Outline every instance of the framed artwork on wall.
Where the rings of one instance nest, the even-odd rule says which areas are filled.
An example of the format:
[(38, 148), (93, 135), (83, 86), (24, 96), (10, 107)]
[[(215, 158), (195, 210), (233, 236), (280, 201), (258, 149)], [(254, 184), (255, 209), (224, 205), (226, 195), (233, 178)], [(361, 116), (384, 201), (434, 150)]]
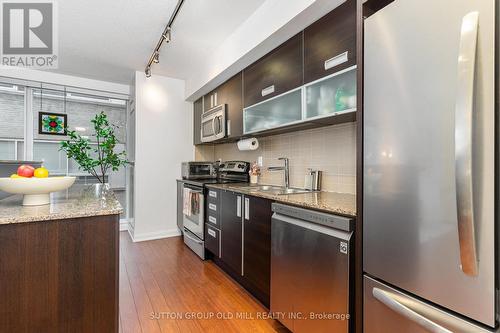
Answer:
[(64, 136), (67, 135), (66, 127), (68, 126), (67, 121), (67, 114), (49, 113), (43, 112), (39, 112), (39, 134), (50, 135), (60, 135)]

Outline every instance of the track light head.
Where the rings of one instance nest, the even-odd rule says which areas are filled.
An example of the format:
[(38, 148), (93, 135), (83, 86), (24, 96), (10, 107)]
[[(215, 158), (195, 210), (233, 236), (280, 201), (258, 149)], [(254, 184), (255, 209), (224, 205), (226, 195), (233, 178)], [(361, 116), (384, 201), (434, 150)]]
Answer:
[(147, 78), (150, 78), (151, 76), (151, 68), (149, 67), (147, 67), (145, 71), (145, 74)]
[(172, 28), (168, 27), (165, 32), (162, 36), (167, 43), (169, 43), (171, 40), (171, 29)]
[(155, 51), (153, 58), (153, 62), (155, 63), (159, 63), (159, 52), (157, 51)]

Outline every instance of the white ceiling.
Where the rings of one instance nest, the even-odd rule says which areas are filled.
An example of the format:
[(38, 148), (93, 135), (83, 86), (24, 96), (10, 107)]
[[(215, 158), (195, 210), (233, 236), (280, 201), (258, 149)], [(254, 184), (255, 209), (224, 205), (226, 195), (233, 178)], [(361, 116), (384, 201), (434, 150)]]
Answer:
[[(59, 32), (59, 68), (56, 72), (127, 84), (131, 83), (133, 72), (137, 70), (144, 70), (145, 65), (165, 26), (177, 2), (176, 0), (65, 0), (58, 2)], [(185, 0), (172, 28), (172, 42), (163, 45), (160, 56), (160, 64), (153, 65), (153, 73), (177, 78), (186, 79), (193, 76), (205, 57), (212, 52), (266, 0)]]

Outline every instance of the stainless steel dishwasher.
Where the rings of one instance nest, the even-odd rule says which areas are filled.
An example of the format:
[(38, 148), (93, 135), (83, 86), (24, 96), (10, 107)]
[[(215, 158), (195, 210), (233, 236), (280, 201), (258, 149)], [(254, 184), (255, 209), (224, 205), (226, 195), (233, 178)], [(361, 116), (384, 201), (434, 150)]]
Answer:
[(272, 251), (271, 262), (271, 311), (279, 321), (294, 333), (311, 332), (348, 332), (351, 325), (349, 320), (351, 311), (350, 290), (350, 279), (352, 266), (350, 256), (353, 219), (275, 203), (273, 207), (271, 242)]

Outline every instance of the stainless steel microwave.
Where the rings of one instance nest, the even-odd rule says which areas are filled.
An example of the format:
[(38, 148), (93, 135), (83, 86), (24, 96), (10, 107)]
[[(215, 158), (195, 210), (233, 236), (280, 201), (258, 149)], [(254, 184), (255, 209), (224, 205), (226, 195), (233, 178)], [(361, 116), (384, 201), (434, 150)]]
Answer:
[(218, 140), (226, 137), (227, 133), (226, 105), (226, 104), (222, 104), (203, 113), (201, 117), (201, 142), (210, 142)]

